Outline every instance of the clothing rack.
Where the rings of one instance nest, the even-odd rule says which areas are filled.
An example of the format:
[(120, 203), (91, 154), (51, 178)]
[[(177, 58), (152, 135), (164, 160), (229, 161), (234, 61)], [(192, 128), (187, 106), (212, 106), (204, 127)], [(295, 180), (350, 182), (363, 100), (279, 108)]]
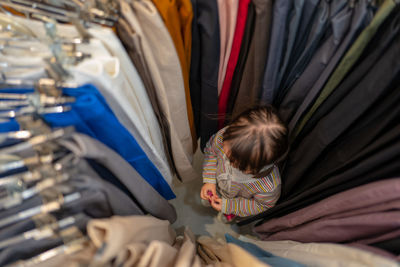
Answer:
[[(277, 263), (293, 266), (332, 266), (350, 263), (373, 266), (399, 266), (394, 260), (400, 233), (398, 229), (400, 157), (399, 131), (400, 21), (399, 0), (370, 1), (320, 0), (279, 1), (239, 0), (133, 0), (0, 0), (0, 265), (23, 266), (60, 266), (67, 262), (87, 266), (221, 266), (269, 266)], [(259, 207), (251, 209), (253, 216), (238, 219), (239, 226), (251, 223), (260, 240), (225, 235), (226, 244), (208, 237), (195, 237), (187, 227), (181, 236), (170, 227), (182, 213), (175, 200), (175, 177), (184, 182), (202, 178), (194, 168), (194, 153), (199, 143), (202, 150), (211, 136), (227, 125), (234, 116), (251, 107), (272, 103), (289, 129), (290, 147), (284, 162), (272, 163), (274, 192), (263, 192), (275, 201), (261, 213)], [(193, 206), (193, 219), (200, 209), (197, 195), (182, 204)]]

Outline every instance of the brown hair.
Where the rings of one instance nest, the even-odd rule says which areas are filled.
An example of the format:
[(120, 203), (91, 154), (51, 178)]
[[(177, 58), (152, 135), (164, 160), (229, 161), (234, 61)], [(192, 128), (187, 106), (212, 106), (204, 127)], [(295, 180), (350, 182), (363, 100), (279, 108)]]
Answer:
[(242, 171), (249, 171), (254, 174), (259, 173), (266, 165), (280, 161), (285, 155), (288, 149), (288, 132), (286, 127), (282, 122), (278, 115), (276, 110), (271, 106), (264, 106), (250, 109), (242, 113), (232, 121), (223, 134), (223, 140), (229, 144), (230, 150), (227, 155), (232, 165)]

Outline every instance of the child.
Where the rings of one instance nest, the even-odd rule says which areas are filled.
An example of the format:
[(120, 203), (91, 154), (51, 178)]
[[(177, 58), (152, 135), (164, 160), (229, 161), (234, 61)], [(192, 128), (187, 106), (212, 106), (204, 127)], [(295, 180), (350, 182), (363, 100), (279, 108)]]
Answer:
[[(281, 181), (278, 168), (275, 164), (285, 156), (288, 146), (287, 128), (283, 124), (272, 106), (267, 106), (251, 109), (244, 112), (231, 122), (232, 123), (219, 131), (211, 137), (204, 151), (205, 157), (203, 165), (203, 186), (200, 193), (203, 205), (212, 207), (219, 212), (218, 218), (224, 222), (229, 222), (236, 216), (244, 217), (260, 213), (274, 206), (280, 196), (281, 188)], [(221, 196), (217, 196), (217, 191)]]

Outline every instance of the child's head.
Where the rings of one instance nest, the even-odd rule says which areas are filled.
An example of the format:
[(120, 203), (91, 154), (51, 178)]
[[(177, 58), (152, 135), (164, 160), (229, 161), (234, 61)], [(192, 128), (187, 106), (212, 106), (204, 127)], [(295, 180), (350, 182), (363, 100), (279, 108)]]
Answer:
[(275, 109), (271, 106), (265, 106), (251, 109), (244, 112), (232, 121), (223, 134), (224, 146), (228, 146), (227, 156), (233, 166), (244, 172), (255, 174), (259, 173), (266, 165), (275, 163), (281, 159), (285, 154), (288, 148), (288, 132), (286, 127), (279, 118)]

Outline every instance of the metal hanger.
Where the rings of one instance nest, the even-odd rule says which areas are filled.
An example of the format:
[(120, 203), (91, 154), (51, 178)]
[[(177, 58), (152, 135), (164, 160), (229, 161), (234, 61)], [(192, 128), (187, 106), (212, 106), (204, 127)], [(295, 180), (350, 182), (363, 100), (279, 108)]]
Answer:
[[(24, 36), (28, 36), (32, 37), (36, 36), (29, 28), (13, 20), (12, 16), (4, 14), (0, 14), (0, 27), (2, 30), (6, 30), (15, 34), (16, 35)], [(0, 2), (3, 6), (3, 2), (8, 2), (2, 0)]]
[(27, 130), (20, 130), (22, 131), (18, 131), (10, 132), (0, 133), (0, 144), (2, 143), (6, 140), (12, 139), (13, 140), (24, 140), (28, 139), (32, 137), (32, 132)]
[(6, 187), (17, 186), (21, 184), (25, 184), (29, 185), (30, 184), (49, 177), (53, 177), (57, 175), (62, 171), (67, 169), (58, 163), (52, 163), (50, 164), (44, 164), (37, 167), (29, 171), (19, 173), (3, 177), (0, 180), (0, 188)]
[(8, 266), (13, 266), (24, 267), (28, 266), (37, 265), (46, 261), (56, 256), (65, 254), (66, 255), (70, 255), (82, 250), (87, 247), (88, 242), (89, 244), (89, 239), (86, 237), (83, 237), (76, 239), (68, 243), (49, 250), (34, 257), (28, 260), (24, 261), (20, 261), (13, 264), (7, 265)]
[[(77, 1), (70, 1), (66, 0), (57, 2), (69, 5), (70, 9), (64, 8), (61, 6), (57, 6), (47, 3), (43, 3), (44, 1), (11, 0), (0, 0), (0, 4), (24, 12), (43, 15), (49, 17), (51, 17), (62, 22), (70, 22), (74, 18), (80, 19), (88, 23), (95, 23), (107, 26), (113, 26), (118, 18), (115, 7), (116, 5), (115, 1), (107, 1), (107, 5), (101, 1), (93, 1), (95, 6), (88, 4), (79, 5)], [(99, 9), (98, 7), (102, 8), (103, 10)]]
[(57, 200), (51, 201), (45, 204), (33, 207), (23, 211), (19, 212), (18, 213), (2, 219), (0, 219), (0, 228), (4, 227), (11, 224), (27, 219), (39, 214), (45, 213), (49, 213), (60, 210), (64, 204), (73, 202), (81, 198), (81, 194), (79, 192), (75, 192), (64, 196), (62, 193)]
[(70, 176), (68, 173), (63, 173), (54, 177), (48, 178), (43, 179), (30, 188), (24, 189), (27, 186), (24, 184), (18, 184), (18, 188), (12, 187), (12, 190), (9, 190), (9, 194), (6, 197), (0, 198), (0, 209), (7, 209), (16, 206), (20, 204), (24, 201), (36, 195), (45, 190), (57, 185), (58, 184), (63, 183), (69, 180)]
[(34, 113), (41, 114), (46, 114), (63, 113), (71, 110), (71, 106), (65, 106), (59, 105), (61, 106), (35, 108), (35, 107), (30, 106), (28, 107), (24, 107), (17, 110), (8, 111), (4, 112), (0, 112), (0, 118), (17, 118), (15, 117), (31, 114), (36, 114)]
[(15, 245), (19, 243), (33, 239), (37, 241), (42, 239), (49, 238), (56, 236), (58, 231), (68, 227), (75, 224), (83, 214), (78, 214), (76, 215), (67, 217), (50, 224), (44, 225), (42, 227), (27, 231), (21, 234), (14, 237), (9, 238), (0, 242), (0, 250), (10, 246)]
[[(37, 92), (24, 94), (6, 93), (1, 93), (1, 89), (0, 91), (0, 108), (10, 106), (11, 108), (17, 106), (25, 106), (29, 105), (41, 107), (60, 105), (71, 104), (75, 102), (75, 97), (63, 96), (56, 96), (58, 97), (50, 96)], [(1, 101), (5, 99), (12, 101)]]
[(74, 131), (75, 133), (75, 128), (72, 126), (68, 126), (70, 127), (60, 128), (55, 130), (47, 134), (38, 135), (33, 137), (26, 141), (12, 146), (0, 149), (0, 154), (14, 154), (31, 148), (35, 146), (41, 145), (47, 142), (49, 142), (60, 138), (70, 136)]
[[(54, 151), (49, 150), (44, 152), (42, 151), (37, 152), (35, 156), (30, 157), (26, 158), (20, 158), (14, 155), (13, 159), (10, 160), (1, 164), (0, 165), (0, 173), (5, 173), (23, 168), (30, 168), (41, 165), (53, 163), (53, 162), (63, 158), (70, 153), (65, 149), (61, 148), (60, 150)], [(41, 146), (37, 148), (39, 149), (46, 150), (46, 147)], [(58, 146), (58, 145), (54, 143), (50, 143), (47, 145)], [(2, 158), (6, 155), (1, 155)]]
[(67, 82), (53, 79), (49, 78), (42, 78), (38, 80), (20, 79), (7, 79), (7, 76), (3, 81), (0, 77), (0, 91), (2, 89), (1, 88), (6, 89), (11, 89), (16, 88), (14, 89), (24, 88), (22, 89), (29, 88), (39, 88), (42, 86), (51, 86), (57, 89), (58, 88), (77, 88), (78, 86), (79, 85), (75, 82)]

